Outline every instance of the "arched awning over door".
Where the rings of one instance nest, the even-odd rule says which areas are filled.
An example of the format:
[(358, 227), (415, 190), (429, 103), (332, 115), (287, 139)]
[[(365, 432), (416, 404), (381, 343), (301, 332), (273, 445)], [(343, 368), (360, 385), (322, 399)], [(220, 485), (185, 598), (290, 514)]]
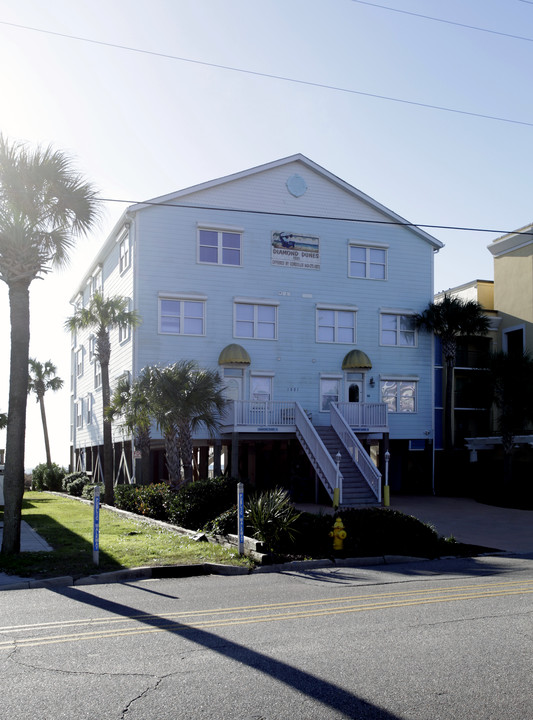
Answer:
[(221, 352), (219, 356), (218, 363), (220, 365), (251, 365), (251, 360), (249, 354), (241, 345), (233, 343), (225, 347)]
[(361, 350), (355, 349), (347, 353), (342, 364), (342, 370), (346, 371), (355, 370), (367, 370), (372, 368), (372, 364), (366, 353)]

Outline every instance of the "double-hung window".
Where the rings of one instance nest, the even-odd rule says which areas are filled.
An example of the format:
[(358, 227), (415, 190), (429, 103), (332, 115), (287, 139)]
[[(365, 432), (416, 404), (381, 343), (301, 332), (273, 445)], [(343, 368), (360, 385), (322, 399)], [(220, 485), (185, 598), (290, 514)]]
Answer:
[(129, 232), (121, 239), (119, 246), (119, 272), (122, 273), (129, 268), (130, 264), (130, 243)]
[(97, 269), (91, 279), (90, 284), (90, 295), (91, 299), (95, 294), (102, 294), (102, 287), (103, 289), (102, 280), (102, 270), (100, 265)]
[(76, 403), (75, 405), (76, 419), (76, 427), (79, 429), (83, 427), (83, 399), (79, 399)]
[(399, 312), (386, 312), (382, 311), (380, 317), (381, 322), (380, 335), (381, 345), (403, 347), (416, 347), (417, 337), (415, 319), (413, 314), (402, 314)]
[[(118, 339), (121, 344), (126, 342), (130, 340), (131, 334), (131, 326), (129, 322), (125, 325), (120, 325), (118, 329)], [(127, 312), (131, 312), (131, 300), (128, 300)]]
[(257, 375), (253, 374), (250, 378), (250, 389), (252, 402), (269, 402), (272, 398), (272, 384), (273, 376), (269, 375)]
[(316, 311), (316, 336), (317, 342), (354, 344), (356, 340), (356, 307), (335, 307), (327, 305), (319, 305)]
[(387, 246), (377, 246), (367, 245), (350, 242), (349, 247), (349, 277), (358, 278), (386, 280), (387, 276)]
[(94, 367), (94, 385), (95, 389), (97, 389), (101, 388), (102, 382), (102, 374), (100, 362), (97, 360), (95, 360)]
[(277, 303), (271, 303), (250, 301), (242, 300), (236, 300), (234, 304), (234, 336), (238, 338), (268, 339), (273, 340), (277, 339)]
[(77, 349), (75, 355), (76, 369), (76, 373), (77, 377), (82, 377), (84, 370), (84, 350), (83, 346)]
[(228, 229), (228, 230), (205, 228), (199, 228), (198, 233), (198, 262), (203, 263), (231, 266), (238, 266), (242, 265), (242, 231)]
[(86, 424), (88, 425), (92, 424), (93, 414), (93, 397), (90, 393), (85, 397), (86, 409)]
[(417, 410), (417, 379), (403, 378), (383, 378), (380, 383), (381, 385), (381, 400), (386, 404), (389, 413), (415, 413)]
[(206, 300), (205, 296), (179, 296), (161, 296), (159, 299), (159, 332), (163, 334), (188, 335), (205, 335), (205, 312)]
[(320, 379), (320, 411), (323, 412), (329, 411), (331, 403), (339, 402), (342, 377), (335, 375), (330, 376), (322, 376)]

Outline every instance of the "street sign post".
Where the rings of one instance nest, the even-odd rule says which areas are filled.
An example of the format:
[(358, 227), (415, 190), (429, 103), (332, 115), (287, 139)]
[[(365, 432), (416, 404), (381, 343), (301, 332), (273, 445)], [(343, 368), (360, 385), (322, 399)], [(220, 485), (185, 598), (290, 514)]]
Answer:
[(100, 505), (100, 488), (97, 484), (94, 488), (94, 504), (93, 527), (93, 562), (97, 565), (99, 565), (99, 527)]
[(238, 518), (238, 551), (240, 555), (244, 555), (244, 488), (243, 483), (238, 483), (237, 488), (237, 496)]

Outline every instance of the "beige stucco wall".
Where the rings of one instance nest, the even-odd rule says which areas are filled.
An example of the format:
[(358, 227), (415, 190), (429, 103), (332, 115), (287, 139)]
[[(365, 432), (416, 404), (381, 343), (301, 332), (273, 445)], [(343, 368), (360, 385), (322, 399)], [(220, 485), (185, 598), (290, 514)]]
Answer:
[(502, 333), (508, 328), (513, 328), (523, 326), (525, 330), (526, 347), (531, 353), (533, 349), (533, 244), (529, 244), (494, 259), (494, 303), (502, 319), (501, 329)]

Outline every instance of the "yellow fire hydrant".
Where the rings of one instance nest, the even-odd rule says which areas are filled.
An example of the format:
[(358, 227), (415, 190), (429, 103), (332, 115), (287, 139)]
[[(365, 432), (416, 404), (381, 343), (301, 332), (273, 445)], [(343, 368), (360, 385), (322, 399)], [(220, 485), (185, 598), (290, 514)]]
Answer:
[(333, 529), (329, 534), (333, 539), (333, 550), (343, 550), (343, 542), (347, 535), (341, 518), (339, 516), (335, 521)]

